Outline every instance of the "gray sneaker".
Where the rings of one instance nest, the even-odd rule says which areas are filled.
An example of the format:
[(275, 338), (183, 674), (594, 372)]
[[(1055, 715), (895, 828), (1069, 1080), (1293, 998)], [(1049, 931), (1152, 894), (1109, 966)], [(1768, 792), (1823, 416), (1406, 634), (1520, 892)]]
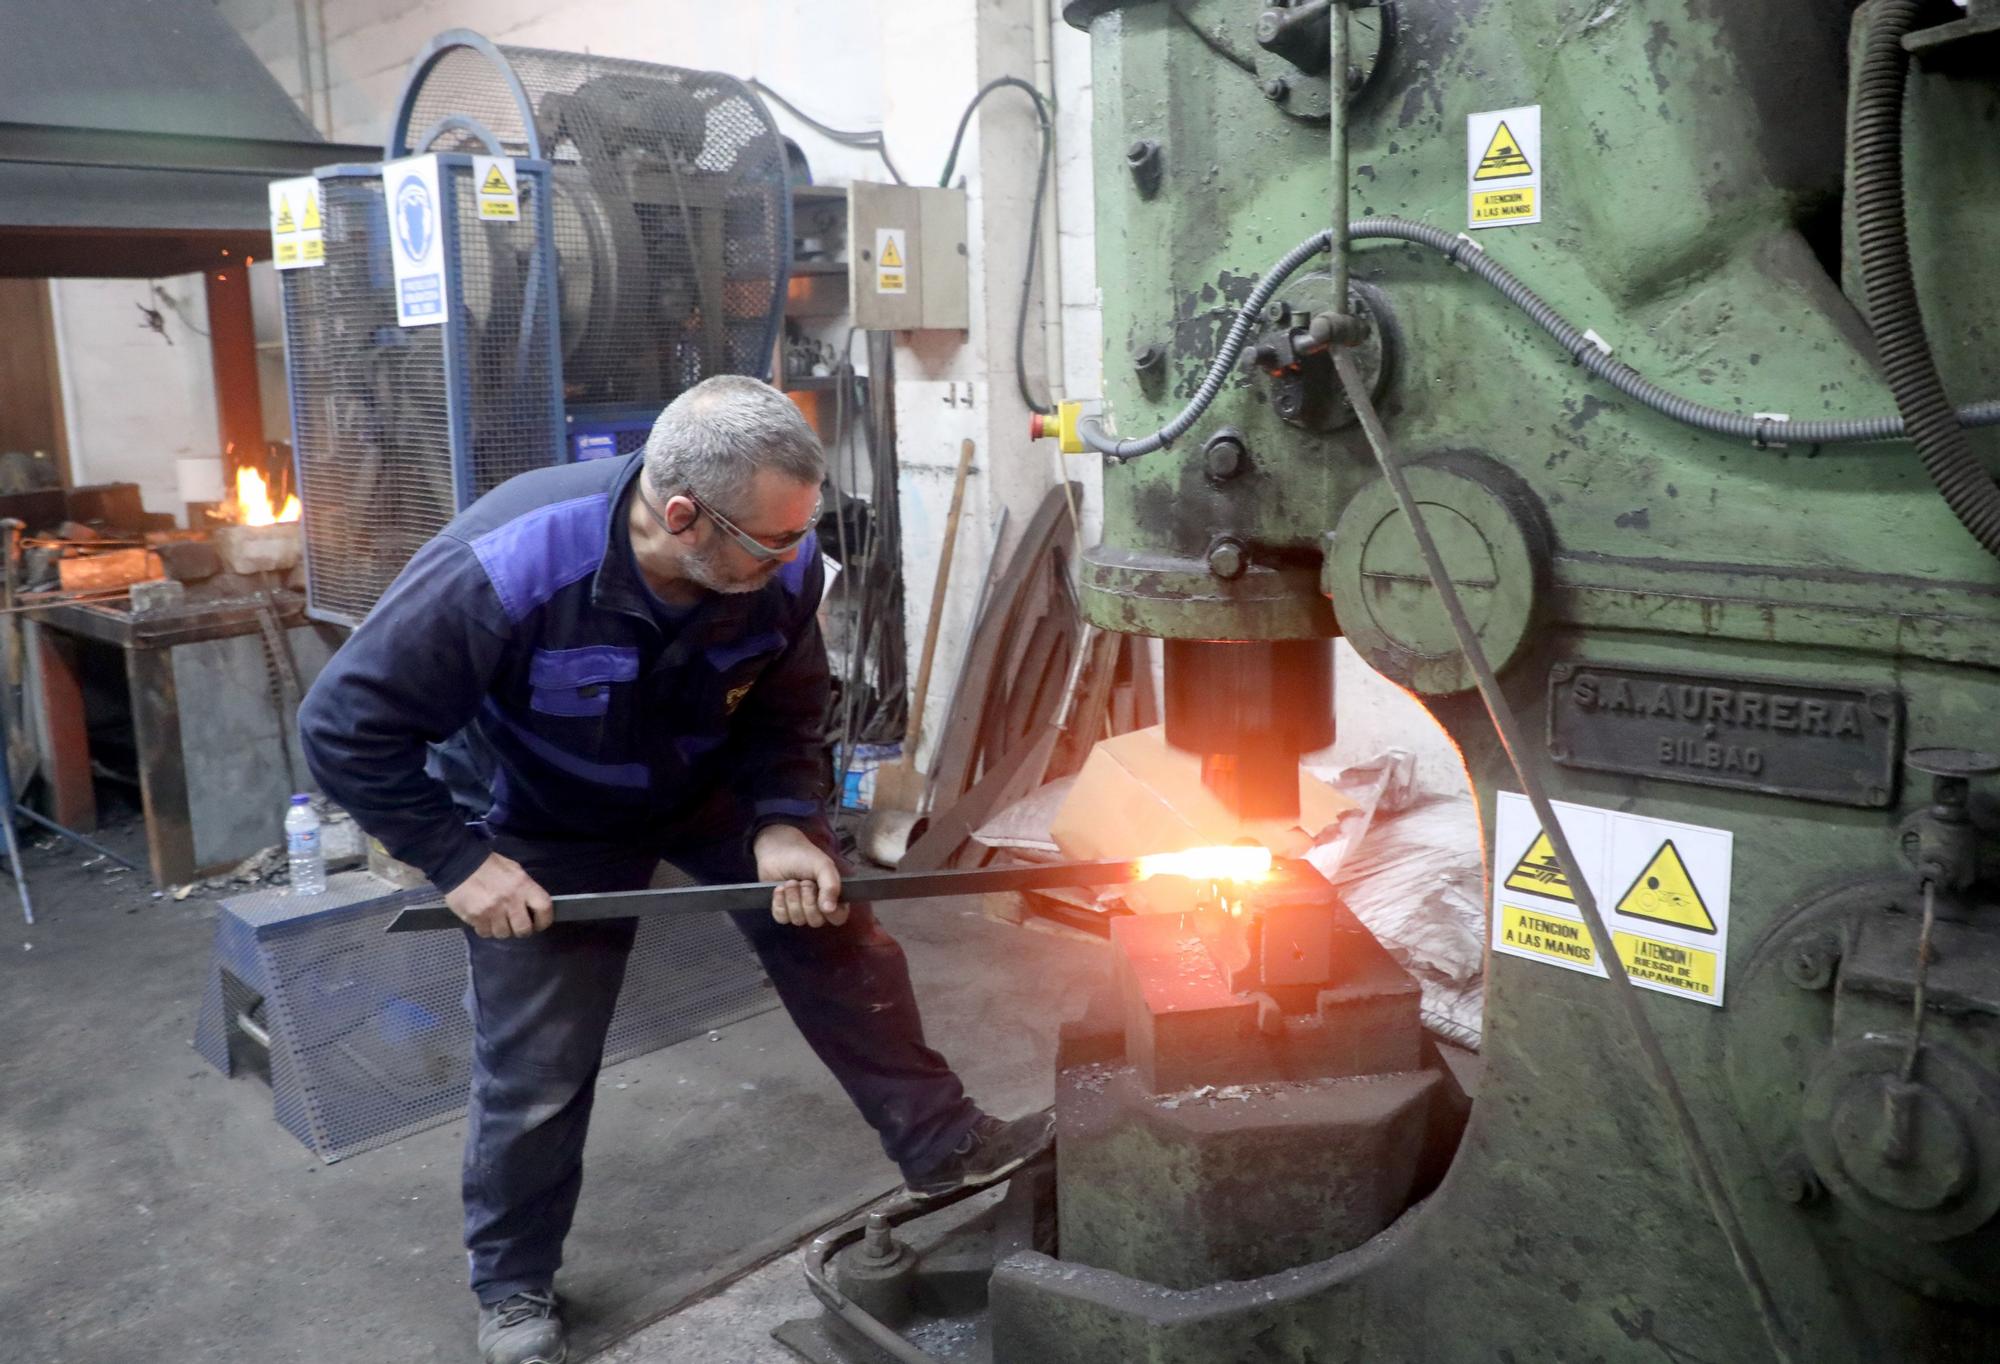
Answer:
[(557, 1299), (553, 1291), (522, 1291), (494, 1306), (481, 1308), (478, 1338), (483, 1364), (564, 1364), (568, 1357), (566, 1334)]
[(936, 1167), (920, 1177), (906, 1178), (906, 1190), (917, 1199), (932, 1199), (967, 1188), (983, 1187), (999, 1182), (1051, 1147), (1056, 1132), (1053, 1113), (1035, 1113), (1006, 1122), (983, 1114), (960, 1142), (955, 1151)]

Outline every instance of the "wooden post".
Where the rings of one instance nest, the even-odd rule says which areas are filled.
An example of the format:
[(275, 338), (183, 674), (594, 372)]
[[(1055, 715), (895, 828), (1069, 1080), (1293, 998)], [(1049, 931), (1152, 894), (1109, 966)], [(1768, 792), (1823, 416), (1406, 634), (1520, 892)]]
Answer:
[(137, 647), (124, 650), (147, 835), (150, 869), (156, 884), (163, 888), (193, 880), (197, 871), (185, 761), (182, 753), (179, 702), (171, 647)]
[(85, 709), (80, 672), (80, 643), (42, 625), (28, 626), (47, 736), (48, 780), (52, 819), (68, 828), (85, 833), (96, 830), (97, 819)]
[(61, 484), (69, 484), (67, 435), (48, 281), (31, 279), (0, 279), (0, 450), (45, 451), (53, 461)]
[(208, 271), (205, 277), (212, 362), (219, 423), (220, 450), (234, 446), (240, 461), (250, 463), (262, 473), (265, 442), (248, 268), (241, 264), (241, 257), (232, 257), (224, 267)]

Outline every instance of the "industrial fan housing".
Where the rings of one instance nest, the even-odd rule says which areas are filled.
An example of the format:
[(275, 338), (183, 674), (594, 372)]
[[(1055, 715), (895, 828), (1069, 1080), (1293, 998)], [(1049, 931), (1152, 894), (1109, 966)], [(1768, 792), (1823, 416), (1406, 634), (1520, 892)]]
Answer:
[[(309, 614), (338, 624), (359, 624), (415, 551), (472, 500), (518, 473), (571, 459), (625, 454), (639, 447), (660, 408), (701, 379), (724, 372), (768, 377), (788, 281), (791, 229), (785, 146), (760, 99), (743, 83), (726, 75), (586, 55), (496, 46), (471, 31), (442, 33), (412, 65), (380, 165), (339, 165), (318, 170), (325, 264), (283, 273), (286, 357), (304, 527)], [(410, 156), (435, 156), (445, 315), (442, 325), (399, 326), (388, 181)], [(475, 157), (510, 158), (518, 207), (513, 217), (483, 213)]]

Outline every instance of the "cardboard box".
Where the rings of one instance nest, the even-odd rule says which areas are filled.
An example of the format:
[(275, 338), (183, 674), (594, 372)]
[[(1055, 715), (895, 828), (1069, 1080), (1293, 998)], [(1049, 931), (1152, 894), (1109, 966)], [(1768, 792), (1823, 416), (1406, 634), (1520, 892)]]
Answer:
[[(1252, 841), (1283, 857), (1301, 857), (1323, 831), (1357, 805), (1321, 780), (1300, 771), (1300, 815), (1297, 821), (1240, 820), (1201, 782), (1199, 755), (1181, 752), (1166, 744), (1163, 727), (1157, 726), (1101, 741), (1090, 754), (1052, 825), (1052, 837), (1065, 856), (1074, 859), (1119, 858)], [(1183, 879), (1170, 877), (1132, 884), (1118, 892), (1132, 908), (1141, 913), (1185, 912), (1193, 908), (1198, 889)]]

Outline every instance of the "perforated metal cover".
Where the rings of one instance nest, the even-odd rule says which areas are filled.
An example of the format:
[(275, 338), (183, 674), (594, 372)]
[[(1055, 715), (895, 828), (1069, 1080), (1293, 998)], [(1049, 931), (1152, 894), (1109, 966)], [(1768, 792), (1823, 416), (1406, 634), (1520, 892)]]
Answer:
[[(761, 100), (743, 83), (726, 75), (581, 54), (504, 46), (498, 50), (520, 81), (532, 109), (542, 157), (553, 164), (554, 237), (561, 268), (562, 362), (566, 402), (662, 405), (701, 378), (724, 372), (768, 377), (789, 267), (790, 205), (784, 145)], [(513, 155), (529, 155), (530, 137), (518, 100), (490, 58), (468, 46), (445, 50), (406, 97), (410, 130), (431, 131), (450, 115), (475, 122)], [(480, 138), (455, 126), (432, 134), (432, 150), (486, 151)]]
[[(277, 1121), (329, 1162), (459, 1118), (467, 1102), (472, 1031), (464, 1005), (468, 963), (461, 933), (385, 934), (384, 925), (403, 905), (436, 898), (429, 889), (383, 894), (383, 883), (363, 872), (332, 876), (326, 894), (302, 898), (280, 889), (224, 900), (217, 927), (213, 962), (193, 1042), (198, 1051), (225, 1073), (234, 1073), (244, 1052), (238, 1017), (247, 1010), (269, 1035), (269, 1077)], [(742, 938), (724, 916), (654, 918), (642, 922), (606, 1042), (604, 1063), (610, 1065), (775, 1007), (776, 997)]]
[(294, 418), (295, 459), (303, 508), (309, 608), (318, 619), (358, 625), (414, 553), (468, 503), (518, 473), (560, 462), (563, 442), (549, 350), (555, 310), (535, 226), (544, 176), (522, 171), (519, 222), (480, 220), (468, 164), (447, 162), (440, 172), (451, 306), (444, 326), (398, 327), (382, 183), (372, 172), (321, 177), (326, 265), (283, 273), (286, 355)]

